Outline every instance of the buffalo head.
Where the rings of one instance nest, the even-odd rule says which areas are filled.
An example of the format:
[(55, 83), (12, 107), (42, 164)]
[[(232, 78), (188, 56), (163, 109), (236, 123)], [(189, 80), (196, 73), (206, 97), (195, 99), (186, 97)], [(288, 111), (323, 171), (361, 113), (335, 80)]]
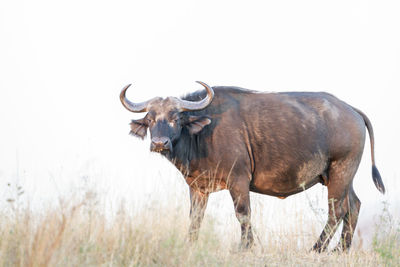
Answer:
[(204, 116), (195, 116), (189, 115), (184, 111), (193, 111), (205, 109), (212, 101), (214, 96), (214, 92), (212, 88), (203, 82), (197, 82), (204, 86), (207, 92), (207, 96), (203, 99), (197, 102), (188, 101), (173, 97), (169, 97), (165, 98), (157, 97), (141, 103), (133, 103), (126, 98), (126, 92), (130, 84), (124, 87), (120, 94), (120, 99), (124, 107), (130, 111), (135, 113), (144, 112), (148, 112), (144, 118), (136, 120), (132, 120), (131, 125), (131, 134), (142, 139), (147, 135), (147, 129), (149, 128), (151, 136), (151, 151), (159, 152), (165, 154), (173, 151), (173, 146), (179, 138), (184, 128), (192, 135), (198, 133), (207, 125), (211, 123), (210, 117)]

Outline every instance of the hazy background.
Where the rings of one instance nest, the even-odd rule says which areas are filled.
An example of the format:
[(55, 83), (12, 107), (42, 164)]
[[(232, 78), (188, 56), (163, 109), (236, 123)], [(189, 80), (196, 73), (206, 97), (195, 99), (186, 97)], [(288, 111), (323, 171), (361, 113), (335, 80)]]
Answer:
[[(159, 156), (149, 153), (149, 141), (141, 141), (128, 135), (130, 119), (143, 116), (127, 112), (119, 102), (119, 92), (127, 83), (134, 83), (127, 96), (134, 101), (142, 101), (155, 96), (180, 95), (202, 88), (193, 81), (200, 80), (212, 85), (233, 85), (252, 89), (270, 91), (328, 91), (365, 112), (374, 124), (377, 164), (387, 188), (387, 195), (381, 196), (375, 188), (372, 181), (368, 138), (362, 163), (355, 179), (355, 189), (363, 204), (359, 223), (360, 229), (372, 229), (373, 219), (380, 212), (382, 200), (388, 202), (393, 216), (399, 216), (400, 211), (398, 192), (400, 135), (398, 94), (400, 87), (400, 6), (398, 1), (142, 1), (2, 1), (0, 5), (0, 179), (1, 204), (15, 193), (14, 186), (22, 186), (25, 192), (23, 198), (36, 208), (51, 203), (61, 195), (76, 194), (94, 186), (109, 206), (122, 199), (128, 199), (137, 209), (147, 200), (175, 200), (188, 208), (187, 186), (173, 166)], [(267, 206), (257, 212), (268, 214), (273, 210), (285, 218), (298, 208), (292, 203), (307, 203), (309, 199), (326, 194), (326, 188), (317, 186), (304, 196), (295, 196), (283, 201), (272, 197), (251, 195)], [(234, 219), (233, 208), (228, 192), (224, 191), (213, 196), (207, 212), (213, 214), (223, 213)], [(326, 201), (316, 206), (326, 209)]]

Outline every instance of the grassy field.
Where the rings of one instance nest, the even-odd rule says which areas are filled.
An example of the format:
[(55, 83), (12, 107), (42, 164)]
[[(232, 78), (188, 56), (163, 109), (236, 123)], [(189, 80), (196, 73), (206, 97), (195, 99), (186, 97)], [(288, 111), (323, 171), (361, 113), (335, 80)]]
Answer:
[(195, 244), (188, 244), (186, 237), (189, 222), (186, 209), (175, 203), (164, 203), (152, 202), (140, 211), (133, 212), (130, 206), (121, 202), (115, 212), (108, 215), (96, 193), (89, 191), (80, 197), (71, 197), (71, 199), (59, 199), (58, 203), (33, 211), (26, 205), (19, 203), (18, 196), (23, 194), (21, 187), (13, 198), (8, 199), (8, 207), (2, 211), (0, 223), (0, 266), (7, 266), (400, 266), (400, 227), (384, 209), (376, 229), (379, 234), (375, 234), (372, 246), (366, 249), (357, 244), (347, 253), (326, 253), (318, 254), (308, 251), (321, 231), (298, 215), (299, 224), (286, 225), (277, 230), (270, 230), (261, 222), (253, 220), (256, 237), (256, 246), (248, 252), (238, 251), (239, 235), (238, 223), (229, 221), (225, 225), (211, 216), (206, 216), (201, 231), (199, 241)]

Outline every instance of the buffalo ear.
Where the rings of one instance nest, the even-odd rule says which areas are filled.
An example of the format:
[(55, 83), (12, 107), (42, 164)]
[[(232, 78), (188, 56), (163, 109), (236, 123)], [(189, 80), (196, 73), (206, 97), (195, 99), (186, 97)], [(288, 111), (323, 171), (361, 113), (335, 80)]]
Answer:
[(132, 120), (130, 124), (131, 129), (130, 134), (132, 135), (140, 138), (142, 139), (146, 138), (148, 125), (145, 118), (141, 118), (143, 119), (136, 120)]
[(209, 117), (205, 116), (189, 116), (187, 122), (186, 121), (186, 126), (189, 131), (190, 134), (196, 134), (200, 132), (203, 128), (211, 123), (211, 119)]

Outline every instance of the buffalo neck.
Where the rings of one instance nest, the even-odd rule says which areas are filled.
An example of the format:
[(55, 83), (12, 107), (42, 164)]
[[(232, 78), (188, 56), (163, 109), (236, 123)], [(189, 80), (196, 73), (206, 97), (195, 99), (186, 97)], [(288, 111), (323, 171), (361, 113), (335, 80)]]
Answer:
[(190, 165), (191, 161), (201, 157), (205, 156), (205, 148), (200, 146), (201, 140), (204, 139), (201, 132), (196, 135), (192, 135), (185, 129), (184, 129), (179, 139), (173, 145), (173, 152), (167, 155), (168, 160), (172, 162), (177, 168), (179, 170), (185, 175), (189, 173)]

